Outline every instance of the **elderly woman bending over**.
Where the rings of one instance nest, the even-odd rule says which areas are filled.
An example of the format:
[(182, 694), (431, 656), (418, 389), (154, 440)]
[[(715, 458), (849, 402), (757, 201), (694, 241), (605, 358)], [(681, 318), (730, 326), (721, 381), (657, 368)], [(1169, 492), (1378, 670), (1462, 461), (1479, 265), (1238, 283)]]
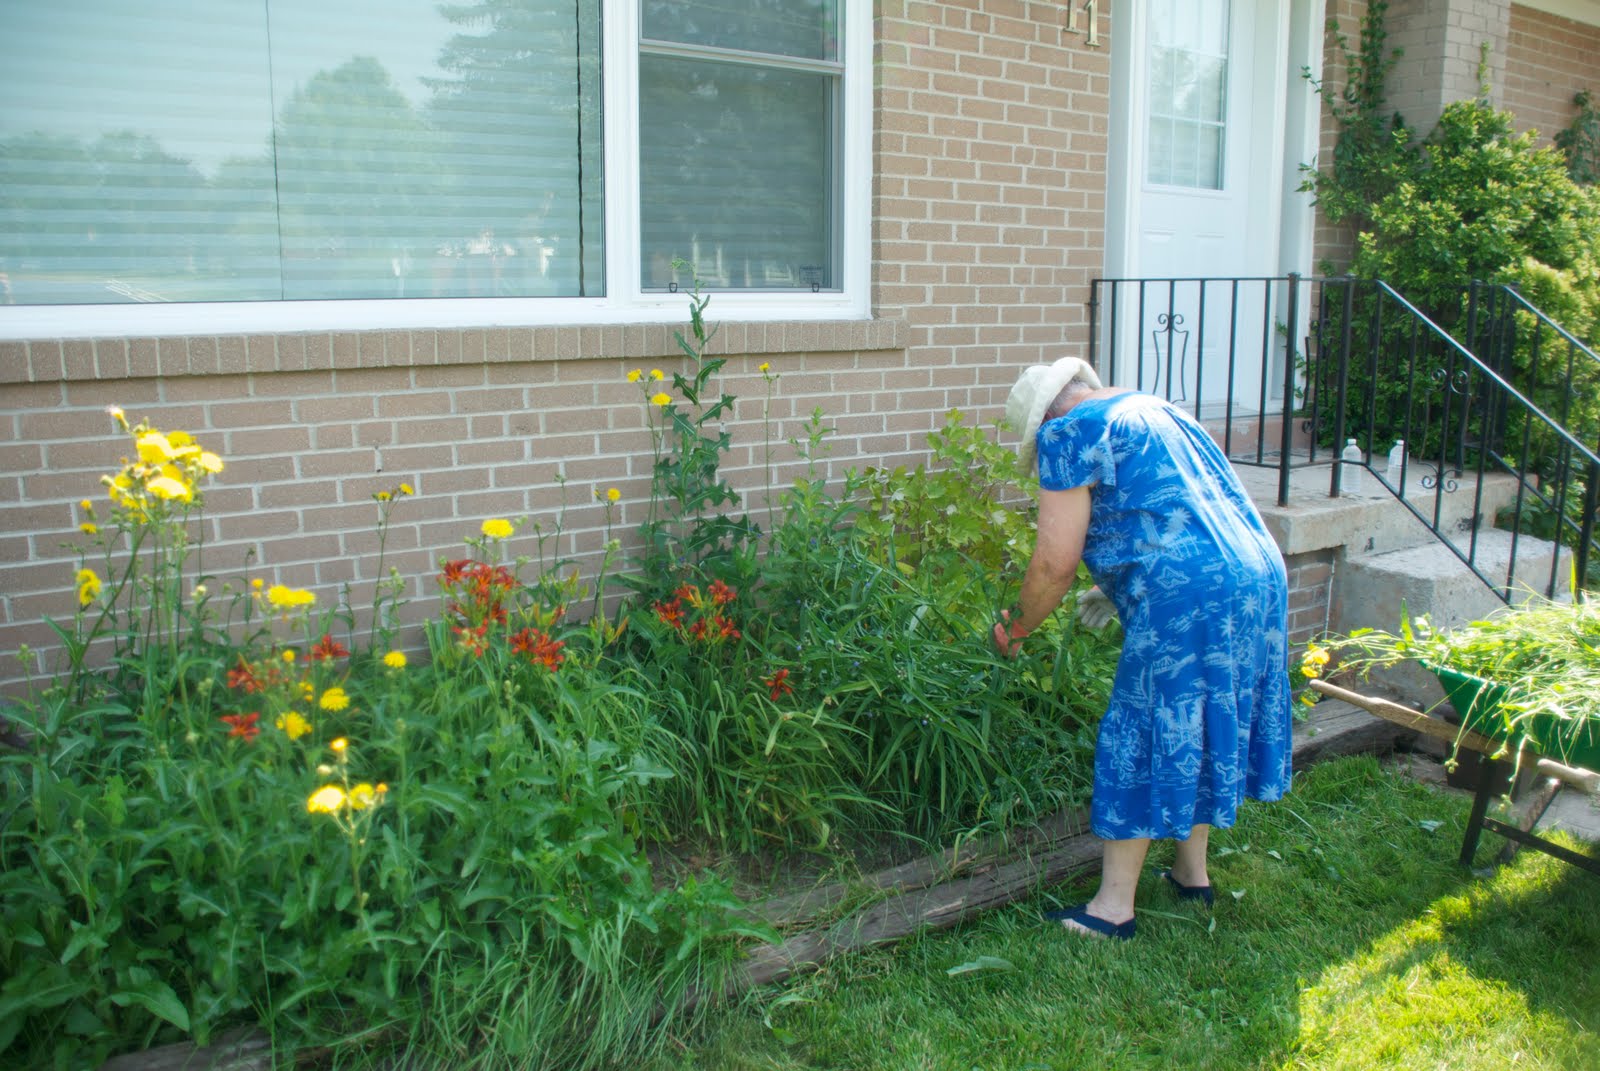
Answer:
[(1025, 468), (1037, 463), (1041, 486), (1036, 549), (1025, 573), (1018, 605), (994, 627), (995, 644), (1007, 656), (1055, 609), (1073, 585), (1080, 559), (1097, 584), (1078, 600), (1080, 617), (1087, 621), (1107, 597), (1123, 623), (1124, 643), (1108, 708), (1098, 728), (1090, 830), (1104, 841), (1101, 888), (1087, 904), (1049, 915), (1072, 931), (1125, 939), (1134, 936), (1135, 888), (1152, 838), (1176, 839), (1175, 863), (1162, 876), (1181, 898), (1213, 902), (1206, 857), (1210, 828), (1232, 826), (1242, 799), (1279, 800), (1290, 785), (1291, 713), (1287, 659), (1287, 584), (1283, 559), (1223, 454), (1197, 422), (1158, 397), (1103, 386), (1084, 362), (1067, 358), (1025, 370), (1009, 394), (1006, 416), (1023, 434), (1018, 450)]

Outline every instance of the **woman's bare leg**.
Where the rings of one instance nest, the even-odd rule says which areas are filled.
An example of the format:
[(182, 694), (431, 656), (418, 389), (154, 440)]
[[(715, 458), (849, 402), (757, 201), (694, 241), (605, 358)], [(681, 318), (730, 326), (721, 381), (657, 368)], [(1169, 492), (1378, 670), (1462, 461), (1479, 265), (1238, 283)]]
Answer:
[(1174, 880), (1182, 885), (1190, 887), (1203, 887), (1211, 885), (1207, 868), (1207, 858), (1210, 824), (1198, 824), (1192, 827), (1188, 839), (1176, 842), (1176, 851), (1171, 873)]
[[(1123, 924), (1134, 917), (1134, 904), (1137, 885), (1150, 844), (1149, 838), (1103, 841), (1103, 865), (1102, 880), (1098, 891), (1086, 906), (1088, 914), (1114, 924)], [(1091, 932), (1074, 923), (1063, 922), (1070, 929)]]

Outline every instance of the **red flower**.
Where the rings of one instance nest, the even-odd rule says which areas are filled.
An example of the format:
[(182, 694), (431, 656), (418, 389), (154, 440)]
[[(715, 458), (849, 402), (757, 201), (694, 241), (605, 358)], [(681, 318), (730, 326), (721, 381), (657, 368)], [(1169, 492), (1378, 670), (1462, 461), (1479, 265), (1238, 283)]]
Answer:
[(659, 619), (664, 623), (681, 630), (682, 626), (683, 610), (681, 597), (676, 597), (668, 603), (656, 602), (653, 607)]
[(254, 670), (241, 656), (237, 666), (228, 671), (226, 680), (228, 687), (250, 693), (262, 691), (263, 685), (256, 675)]
[(534, 659), (543, 663), (549, 671), (553, 672), (557, 670), (565, 660), (562, 651), (565, 641), (556, 641), (546, 637), (534, 648), (533, 655)]
[(329, 634), (325, 633), (317, 643), (313, 645), (308, 655), (312, 660), (323, 661), (338, 658), (348, 657), (349, 651)]
[(261, 731), (257, 723), (260, 716), (257, 711), (243, 714), (225, 715), (219, 719), (231, 726), (228, 736), (242, 738), (248, 743), (254, 741)]
[(443, 567), (438, 579), (441, 585), (453, 585), (459, 583), (466, 575), (469, 568), (474, 564), (471, 559), (459, 559), (444, 563)]
[(718, 614), (712, 622), (718, 629), (718, 638), (723, 639), (737, 640), (741, 638), (741, 633), (733, 624), (731, 620)]
[(788, 683), (789, 669), (781, 669), (769, 677), (763, 679), (763, 683), (769, 688), (771, 700), (775, 702), (783, 697), (793, 693), (793, 687)]
[(714, 605), (719, 607), (733, 601), (737, 596), (737, 592), (719, 579), (712, 582), (708, 589)]
[(531, 628), (525, 628), (510, 637), (510, 645), (513, 652), (524, 655), (532, 662), (541, 662), (552, 672), (556, 671), (564, 661), (563, 647), (565, 642), (552, 639), (542, 631)]

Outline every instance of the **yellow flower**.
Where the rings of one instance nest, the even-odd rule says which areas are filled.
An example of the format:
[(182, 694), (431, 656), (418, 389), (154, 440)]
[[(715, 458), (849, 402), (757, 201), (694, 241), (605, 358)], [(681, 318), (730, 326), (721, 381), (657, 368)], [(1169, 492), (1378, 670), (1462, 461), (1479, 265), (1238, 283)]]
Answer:
[(514, 529), (510, 522), (501, 518), (493, 518), (483, 522), (481, 529), (483, 535), (492, 539), (504, 539), (513, 535)]
[(375, 499), (380, 502), (387, 502), (391, 500), (392, 496), (390, 492), (386, 491), (377, 491), (374, 496)]
[(758, 366), (758, 371), (762, 373), (767, 373), (770, 369), (770, 363), (764, 362)]
[(311, 731), (311, 725), (302, 715), (292, 709), (276, 719), (276, 727), (284, 732), (291, 740), (295, 740)]
[(407, 663), (407, 657), (403, 651), (395, 650), (391, 650), (384, 656), (383, 661), (386, 666), (396, 669), (404, 668)]
[(379, 793), (371, 783), (361, 782), (350, 789), (347, 799), (349, 806), (354, 810), (362, 810), (372, 806), (379, 801)]
[(284, 649), (281, 653), (282, 660), (286, 663), (292, 664), (296, 659), (296, 652), (292, 649)]
[(638, 382), (642, 377), (642, 370), (636, 369), (629, 372), (626, 377), (629, 382)]
[(649, 374), (652, 381), (660, 381), (664, 379), (664, 373), (658, 368), (653, 368)]
[(408, 483), (401, 483), (399, 486), (399, 490), (402, 495), (411, 496), (415, 494), (413, 489)]
[(278, 583), (267, 590), (267, 600), (275, 607), (286, 610), (302, 606), (310, 605), (315, 602), (315, 595), (306, 589), (291, 589), (284, 585)]
[(672, 401), (671, 397), (665, 392), (659, 392), (650, 398), (650, 403), (660, 407), (666, 407), (670, 405)]
[(617, 488), (613, 487), (606, 490), (606, 500), (611, 503), (615, 503), (619, 501), (621, 497), (621, 491)]
[(315, 687), (310, 681), (301, 681), (299, 685), (301, 697), (308, 702), (314, 698), (315, 694)]
[(186, 502), (192, 501), (193, 493), (188, 483), (182, 479), (171, 475), (163, 474), (148, 481), (147, 488), (156, 497), (166, 500), (180, 500)]
[(123, 408), (113, 405), (108, 405), (105, 410), (124, 431), (128, 430), (128, 425)]
[[(346, 709), (349, 705), (349, 699), (342, 687), (336, 686), (325, 690), (319, 700), (320, 708), (327, 711), (336, 712)], [(335, 745), (340, 745), (341, 741), (335, 741)], [(343, 750), (336, 746), (336, 750)]]
[(224, 469), (224, 464), (218, 455), (207, 451), (202, 451), (198, 456), (197, 465), (202, 471), (212, 474), (220, 473)]
[(86, 606), (98, 596), (102, 589), (102, 582), (93, 570), (85, 568), (77, 571), (76, 581), (80, 606)]
[(98, 527), (94, 523), (86, 521), (79, 525), (80, 530), (85, 534), (90, 535), (95, 535), (98, 531)]
[(313, 793), (307, 800), (307, 813), (319, 813), (336, 814), (343, 808), (346, 798), (344, 791), (340, 786), (330, 784), (324, 786)]
[(81, 500), (79, 504), (81, 509), (92, 514), (93, 512), (93, 502), (89, 499), (86, 498)]
[(149, 431), (137, 437), (136, 445), (140, 461), (151, 466), (174, 460), (179, 456), (166, 435), (156, 431)]
[(253, 578), (251, 581), (251, 587), (256, 590), (260, 590), (263, 586), (264, 581), (260, 578)]

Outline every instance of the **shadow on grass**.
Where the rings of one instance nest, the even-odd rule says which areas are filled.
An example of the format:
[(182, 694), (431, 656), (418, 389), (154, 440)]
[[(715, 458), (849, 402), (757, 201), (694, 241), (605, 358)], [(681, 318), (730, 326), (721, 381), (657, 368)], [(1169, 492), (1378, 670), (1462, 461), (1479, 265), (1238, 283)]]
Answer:
[[(851, 958), (722, 1013), (665, 1068), (729, 1069), (870, 1068), (960, 1069), (1189, 1068), (1594, 1067), (1600, 1014), (1600, 881), (1548, 857), (1524, 850), (1513, 864), (1485, 878), (1456, 865), (1467, 802), (1385, 771), (1370, 757), (1331, 762), (1301, 774), (1286, 801), (1248, 806), (1237, 827), (1213, 834), (1214, 912), (1176, 901), (1156, 876), (1171, 847), (1157, 846), (1140, 887), (1140, 937), (1128, 944), (1084, 940), (1039, 922), (1042, 910), (1087, 899), (1095, 880), (1053, 888), (950, 932), (926, 935)], [(1485, 835), (1481, 859), (1491, 858), (1501, 840)]]

